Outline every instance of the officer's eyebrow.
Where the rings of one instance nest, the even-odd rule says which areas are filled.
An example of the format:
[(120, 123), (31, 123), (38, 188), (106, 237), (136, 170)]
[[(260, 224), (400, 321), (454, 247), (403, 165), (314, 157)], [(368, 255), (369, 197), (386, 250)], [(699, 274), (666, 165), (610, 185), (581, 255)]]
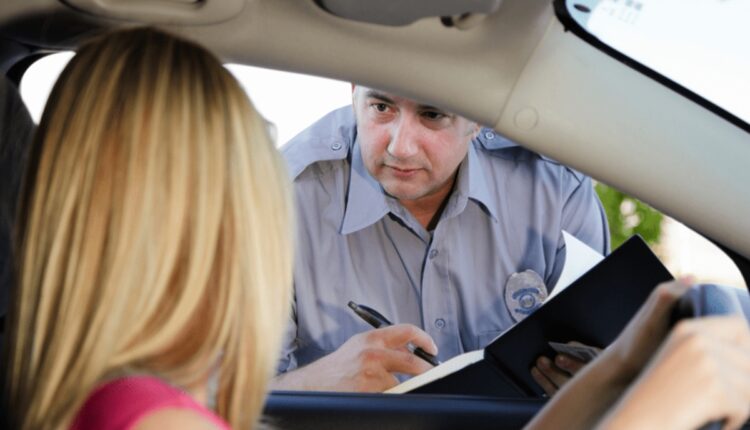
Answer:
[(435, 106), (429, 105), (420, 104), (419, 106), (418, 104), (418, 109), (422, 111), (434, 111), (443, 113), (447, 115), (450, 113), (441, 108)]
[(396, 104), (395, 101), (383, 93), (373, 90), (370, 89), (365, 92), (365, 97), (368, 98), (373, 98), (389, 104)]
[[(385, 94), (376, 90), (369, 89), (365, 93), (365, 98), (373, 98), (388, 104), (397, 104), (394, 100)], [(441, 108), (432, 105), (420, 104), (417, 107), (418, 110), (423, 111), (430, 111), (439, 112), (445, 115), (450, 117), (454, 116), (452, 113), (448, 112)]]

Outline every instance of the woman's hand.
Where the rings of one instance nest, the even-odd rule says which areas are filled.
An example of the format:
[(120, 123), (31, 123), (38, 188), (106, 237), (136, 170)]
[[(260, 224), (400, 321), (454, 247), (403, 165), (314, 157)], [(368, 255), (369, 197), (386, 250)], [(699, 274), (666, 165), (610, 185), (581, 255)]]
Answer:
[(750, 416), (750, 330), (745, 316), (721, 316), (684, 320), (677, 324), (657, 354), (602, 422), (601, 427), (609, 429), (629, 428), (648, 429), (672, 428), (677, 429), (693, 429), (714, 421), (723, 421), (725, 429), (739, 428)]
[(670, 319), (673, 307), (678, 300), (690, 287), (691, 278), (683, 278), (679, 280), (661, 284), (654, 290), (644, 304), (613, 343), (605, 350), (600, 358), (614, 368), (618, 383), (624, 386), (633, 381), (640, 373), (650, 358), (654, 355), (669, 331)]

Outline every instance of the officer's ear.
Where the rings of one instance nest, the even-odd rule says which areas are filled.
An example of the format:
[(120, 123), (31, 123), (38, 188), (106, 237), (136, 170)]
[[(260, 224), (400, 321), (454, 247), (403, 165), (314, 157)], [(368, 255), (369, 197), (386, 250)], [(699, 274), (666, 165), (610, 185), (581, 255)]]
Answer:
[(352, 99), (352, 106), (355, 107), (357, 100), (357, 92), (358, 87), (355, 83), (351, 83)]
[(471, 139), (471, 140), (475, 139), (478, 135), (481, 129), (481, 126), (477, 123), (475, 122), (471, 122), (468, 131), (467, 135), (470, 135)]
[(357, 86), (355, 83), (351, 83), (352, 99), (352, 109), (355, 117), (355, 121), (357, 121), (357, 109), (356, 105), (357, 101)]

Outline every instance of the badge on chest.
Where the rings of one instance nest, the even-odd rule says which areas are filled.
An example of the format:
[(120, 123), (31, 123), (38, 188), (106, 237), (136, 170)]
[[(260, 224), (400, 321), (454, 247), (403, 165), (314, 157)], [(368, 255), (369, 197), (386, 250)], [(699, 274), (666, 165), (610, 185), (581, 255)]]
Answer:
[(531, 270), (527, 270), (512, 274), (508, 279), (505, 289), (505, 303), (514, 321), (516, 322), (520, 321), (540, 307), (548, 295), (546, 287), (543, 280), (540, 275)]

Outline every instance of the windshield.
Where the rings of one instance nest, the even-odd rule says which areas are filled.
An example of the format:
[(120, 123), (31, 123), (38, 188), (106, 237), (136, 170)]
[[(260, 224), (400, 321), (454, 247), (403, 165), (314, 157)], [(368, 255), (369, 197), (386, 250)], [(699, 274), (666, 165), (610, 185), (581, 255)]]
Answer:
[(748, 125), (750, 118), (750, 32), (747, 20), (750, 15), (750, 0), (566, 0), (566, 11), (575, 22), (597, 40), (721, 109)]
[[(594, 188), (606, 213), (613, 250), (633, 234), (639, 234), (652, 246), (654, 251), (674, 275), (691, 273), (696, 276), (696, 280), (733, 286), (746, 290), (742, 275), (732, 261), (715, 246), (683, 225), (617, 190), (600, 183)], [(349, 83), (309, 76), (233, 64), (225, 66), (240, 81), (263, 116), (275, 126), (278, 144), (283, 144), (303, 129), (338, 107), (352, 104), (352, 88)], [(49, 91), (62, 68), (73, 57), (73, 53), (61, 53), (43, 58), (29, 68), (21, 82), (21, 92), (34, 117), (38, 121)], [(303, 324), (314, 327), (318, 315), (340, 315), (357, 324), (356, 315), (343, 306), (339, 309), (335, 303), (352, 299), (360, 304), (371, 305), (393, 321), (404, 322), (403, 318), (398, 319), (366, 295), (361, 299), (353, 296), (324, 300), (326, 296), (313, 292), (306, 295), (316, 299), (307, 301), (308, 311), (299, 315), (313, 315), (313, 322), (303, 320)], [(305, 332), (306, 339), (298, 341), (307, 349), (299, 355), (308, 360), (316, 354), (331, 353), (337, 346), (326, 348), (308, 346), (317, 340)], [(498, 336), (502, 329), (482, 329), (468, 341), (476, 342), (466, 349), (484, 346)], [(395, 102), (377, 92), (371, 92), (371, 97), (376, 99), (371, 107), (377, 112), (382, 108), (387, 113)], [(438, 313), (430, 323), (437, 331), (446, 327), (446, 320)], [(431, 252), (426, 257), (432, 260), (443, 255), (442, 251)], [(505, 284), (505, 280), (498, 282), (484, 282), (494, 290), (495, 286)], [(530, 297), (529, 288), (520, 288), (521, 297)], [(352, 335), (341, 331), (339, 345)], [(426, 120), (434, 117), (435, 109), (427, 109)], [(321, 259), (327, 266), (332, 260), (327, 255)], [(378, 276), (387, 263), (376, 268)], [(329, 147), (334, 151), (341, 149), (341, 145)], [(377, 241), (371, 241), (365, 249), (369, 249)], [(412, 106), (401, 100), (401, 106)], [(375, 119), (389, 118), (376, 115)], [(373, 254), (368, 252), (367, 258), (371, 259)], [(367, 328), (360, 323), (359, 330)], [(510, 276), (528, 272), (524, 270)], [(477, 354), (468, 358), (483, 357)], [(309, 223), (316, 226), (324, 223)]]

